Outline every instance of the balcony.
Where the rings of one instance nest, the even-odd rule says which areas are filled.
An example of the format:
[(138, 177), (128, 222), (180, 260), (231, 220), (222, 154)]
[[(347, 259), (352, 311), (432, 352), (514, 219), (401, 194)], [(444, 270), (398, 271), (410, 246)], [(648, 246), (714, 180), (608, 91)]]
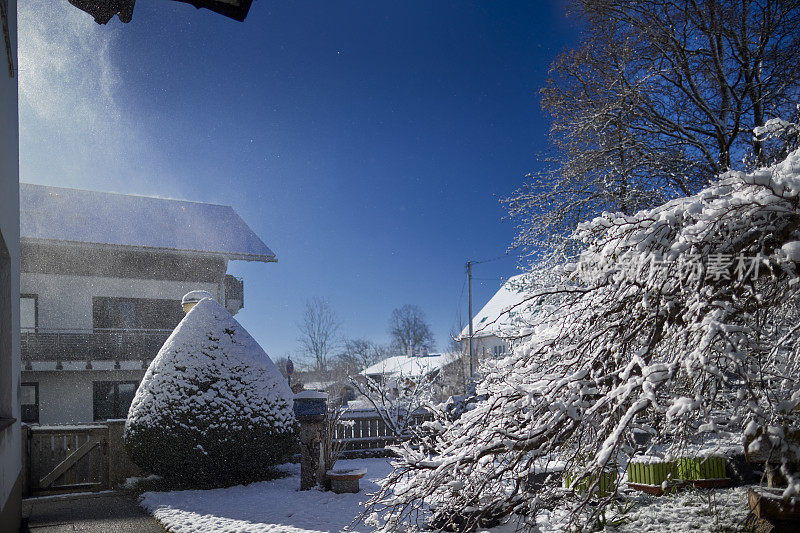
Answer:
[(143, 366), (154, 358), (172, 330), (152, 329), (125, 329), (63, 330), (38, 328), (34, 330), (22, 329), (21, 334), (21, 348), (22, 358), (27, 370), (31, 367), (30, 363), (42, 361), (69, 362), (87, 362), (87, 368), (91, 368), (91, 361), (113, 361), (118, 369), (120, 361), (141, 361)]

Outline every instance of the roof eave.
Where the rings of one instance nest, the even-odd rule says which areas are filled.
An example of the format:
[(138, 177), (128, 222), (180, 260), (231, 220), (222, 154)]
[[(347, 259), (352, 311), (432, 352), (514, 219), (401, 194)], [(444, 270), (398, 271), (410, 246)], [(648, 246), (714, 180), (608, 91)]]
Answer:
[(149, 252), (168, 252), (207, 257), (220, 257), (230, 260), (238, 260), (254, 262), (277, 262), (277, 258), (274, 254), (270, 255), (264, 254), (247, 254), (217, 251), (197, 250), (163, 247), (152, 247), (136, 245), (127, 245), (78, 241), (74, 241), (25, 237), (20, 237), (21, 245), (26, 242), (48, 244), (59, 246), (68, 246), (97, 247), (112, 250), (131, 250)]

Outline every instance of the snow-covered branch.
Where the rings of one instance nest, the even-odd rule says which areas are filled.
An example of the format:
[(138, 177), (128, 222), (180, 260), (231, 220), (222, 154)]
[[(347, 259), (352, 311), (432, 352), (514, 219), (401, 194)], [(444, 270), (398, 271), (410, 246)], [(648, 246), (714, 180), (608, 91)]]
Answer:
[[(531, 317), (529, 340), (504, 359), (487, 365), (478, 392), (488, 397), (456, 421), (430, 424), (425, 448), (404, 443), (397, 467), (371, 502), (374, 523), (385, 530), (403, 530), (415, 524), (463, 530), (491, 523), (513, 512), (526, 521), (564, 495), (556, 476), (535, 485), (529, 479), (548, 469), (547, 461), (560, 461), (578, 479), (597, 481), (603, 471), (614, 470), (637, 451), (631, 430), (648, 433), (675, 455), (710, 431), (758, 434), (766, 434), (790, 481), (787, 495), (800, 493), (800, 481), (788, 466), (799, 450), (777, 429), (792, 423), (792, 411), (800, 404), (798, 312), (798, 263), (800, 259), (800, 151), (793, 151), (778, 165), (748, 173), (730, 171), (699, 193), (630, 215), (608, 213), (580, 225), (572, 237), (586, 246), (577, 260), (559, 269), (558, 304)], [(604, 506), (585, 506), (588, 496), (574, 497), (572, 518), (575, 524), (598, 517)]]

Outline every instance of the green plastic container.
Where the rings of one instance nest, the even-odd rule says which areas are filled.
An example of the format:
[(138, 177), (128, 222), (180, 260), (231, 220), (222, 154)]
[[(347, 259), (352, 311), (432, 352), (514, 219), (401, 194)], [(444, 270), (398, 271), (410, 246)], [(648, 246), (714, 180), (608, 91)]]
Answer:
[[(598, 485), (594, 489), (593, 495), (601, 497), (605, 497), (613, 494), (616, 488), (617, 475), (617, 471), (609, 471), (601, 473)], [(579, 493), (587, 493), (590, 488), (598, 478), (594, 475), (578, 482), (572, 489)], [(576, 478), (576, 474), (568, 473), (564, 475), (564, 487), (569, 488), (572, 483)]]
[(638, 484), (660, 486), (667, 480), (676, 477), (676, 471), (674, 462), (662, 462), (638, 463), (634, 462), (627, 465), (628, 482)]
[(698, 458), (684, 457), (678, 458), (675, 462), (676, 474), (679, 479), (688, 481), (712, 479), (720, 479), (727, 478), (726, 469), (726, 461), (724, 457), (714, 456), (710, 456), (706, 458)]

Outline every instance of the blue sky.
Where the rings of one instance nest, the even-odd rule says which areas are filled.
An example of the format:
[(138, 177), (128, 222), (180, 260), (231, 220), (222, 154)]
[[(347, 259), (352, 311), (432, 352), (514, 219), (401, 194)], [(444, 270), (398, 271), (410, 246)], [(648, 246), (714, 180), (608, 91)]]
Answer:
[[(466, 320), (465, 261), (502, 257), (516, 233), (498, 199), (521, 185), (526, 173), (537, 168), (536, 154), (546, 148), (548, 122), (540, 111), (538, 91), (556, 54), (576, 41), (577, 31), (560, 2), (407, 1), (403, 2), (285, 2), (256, 0), (244, 24), (181, 3), (137, 0), (132, 23), (101, 26), (63, 0), (20, 0), (20, 136), (21, 179), (27, 182), (177, 198), (231, 205), (280, 258), (278, 264), (232, 263), (229, 271), (245, 278), (246, 307), (237, 317), (274, 358), (294, 352), (304, 300), (314, 296), (327, 297), (342, 321), (342, 335), (385, 342), (391, 310), (409, 302), (425, 310), (441, 349), (459, 316)], [(517, 266), (512, 256), (475, 266), (475, 313)]]

